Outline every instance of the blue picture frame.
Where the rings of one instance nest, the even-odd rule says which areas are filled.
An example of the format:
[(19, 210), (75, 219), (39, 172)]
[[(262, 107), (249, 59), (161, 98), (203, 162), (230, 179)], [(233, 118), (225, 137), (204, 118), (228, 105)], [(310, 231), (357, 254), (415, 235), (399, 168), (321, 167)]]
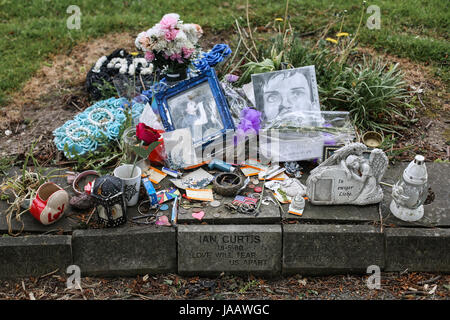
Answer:
[(155, 94), (155, 99), (162, 123), (166, 131), (172, 131), (183, 128), (182, 126), (176, 127), (173, 120), (171, 107), (168, 102), (168, 100), (181, 94), (187, 93), (202, 84), (208, 83), (210, 89), (216, 105), (218, 113), (220, 116), (223, 128), (212, 134), (208, 134), (207, 136), (202, 136), (202, 139), (193, 142), (194, 146), (202, 145), (204, 147), (218, 137), (222, 136), (231, 130), (235, 130), (235, 127), (226, 98), (216, 74), (214, 68), (209, 68), (201, 73), (197, 76), (181, 82), (172, 87), (168, 87), (161, 91)]

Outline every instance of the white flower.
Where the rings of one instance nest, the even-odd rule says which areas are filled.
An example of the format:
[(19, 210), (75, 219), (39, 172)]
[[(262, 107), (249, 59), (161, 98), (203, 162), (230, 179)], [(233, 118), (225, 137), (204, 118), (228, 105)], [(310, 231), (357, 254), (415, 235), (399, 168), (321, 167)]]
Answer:
[(147, 34), (144, 30), (144, 32), (139, 33), (135, 40), (135, 45), (139, 50), (143, 50), (142, 46), (140, 42), (143, 37), (147, 36)]
[(154, 66), (153, 65), (151, 62), (147, 68), (141, 68), (141, 72), (139, 72), (143, 75), (147, 75), (152, 73), (153, 71)]
[(135, 74), (135, 70), (136, 68), (134, 64), (135, 63), (131, 64), (130, 64), (128, 68), (128, 73), (129, 75), (133, 75)]
[(98, 59), (93, 69), (91, 70), (95, 73), (99, 73), (100, 71), (101, 66), (103, 65), (106, 60), (107, 62), (107, 58), (106, 56), (102, 56), (102, 57)]

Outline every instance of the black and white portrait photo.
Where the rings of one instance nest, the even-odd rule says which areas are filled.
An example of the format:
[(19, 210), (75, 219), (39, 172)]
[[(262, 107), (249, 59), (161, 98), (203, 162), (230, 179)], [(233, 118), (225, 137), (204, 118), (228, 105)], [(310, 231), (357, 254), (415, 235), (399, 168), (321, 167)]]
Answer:
[(175, 129), (188, 128), (190, 129), (194, 142), (198, 142), (204, 138), (217, 133), (219, 131), (224, 128), (216, 103), (208, 82), (204, 82), (192, 88), (170, 98), (167, 101), (170, 111), (173, 125)]
[(252, 80), (256, 106), (262, 113), (263, 123), (267, 124), (284, 119), (300, 118), (304, 114), (320, 112), (320, 107), (314, 65), (304, 67), (252, 75)]

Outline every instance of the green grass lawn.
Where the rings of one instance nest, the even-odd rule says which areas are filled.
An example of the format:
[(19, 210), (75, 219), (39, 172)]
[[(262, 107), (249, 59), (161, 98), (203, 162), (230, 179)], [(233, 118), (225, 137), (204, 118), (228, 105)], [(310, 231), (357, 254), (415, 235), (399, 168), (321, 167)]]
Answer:
[[(136, 33), (152, 26), (166, 13), (173, 12), (179, 13), (183, 21), (196, 23), (216, 30), (231, 29), (235, 18), (244, 18), (240, 23), (245, 26), (245, 0), (128, 0), (124, 1), (120, 0), (36, 0), (30, 1), (0, 0), (0, 105), (7, 103), (8, 95), (22, 86), (52, 53), (64, 52), (80, 42), (112, 32), (132, 31)], [(448, 82), (448, 54), (450, 46), (448, 40), (450, 6), (447, 0), (375, 0), (366, 2), (370, 5), (378, 5), (381, 10), (381, 30), (369, 30), (364, 23), (371, 14), (365, 14), (359, 40), (363, 45), (432, 65), (434, 69), (444, 80)], [(348, 10), (343, 31), (354, 33), (359, 22), (361, 1), (347, 0), (290, 0), (289, 7), (291, 25), (300, 33), (316, 30), (325, 25), (338, 13)], [(250, 0), (250, 19), (253, 25), (265, 25), (277, 17), (284, 17), (285, 1), (274, 1), (268, 4), (266, 1)], [(81, 30), (69, 30), (65, 24), (70, 14), (66, 12), (69, 5), (78, 5), (81, 10)], [(338, 24), (329, 33), (339, 30)]]

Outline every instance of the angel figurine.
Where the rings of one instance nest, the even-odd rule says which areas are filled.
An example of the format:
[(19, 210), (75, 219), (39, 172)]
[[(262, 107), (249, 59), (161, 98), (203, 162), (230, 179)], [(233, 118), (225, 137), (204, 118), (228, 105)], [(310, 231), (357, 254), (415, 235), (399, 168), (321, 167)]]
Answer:
[(380, 202), (383, 198), (383, 192), (379, 183), (385, 172), (388, 164), (388, 159), (382, 150), (378, 149), (374, 149), (369, 152), (364, 144), (358, 143), (353, 143), (343, 147), (338, 150), (329, 158), (312, 171), (307, 181), (308, 196), (313, 204), (345, 204), (366, 205)]

